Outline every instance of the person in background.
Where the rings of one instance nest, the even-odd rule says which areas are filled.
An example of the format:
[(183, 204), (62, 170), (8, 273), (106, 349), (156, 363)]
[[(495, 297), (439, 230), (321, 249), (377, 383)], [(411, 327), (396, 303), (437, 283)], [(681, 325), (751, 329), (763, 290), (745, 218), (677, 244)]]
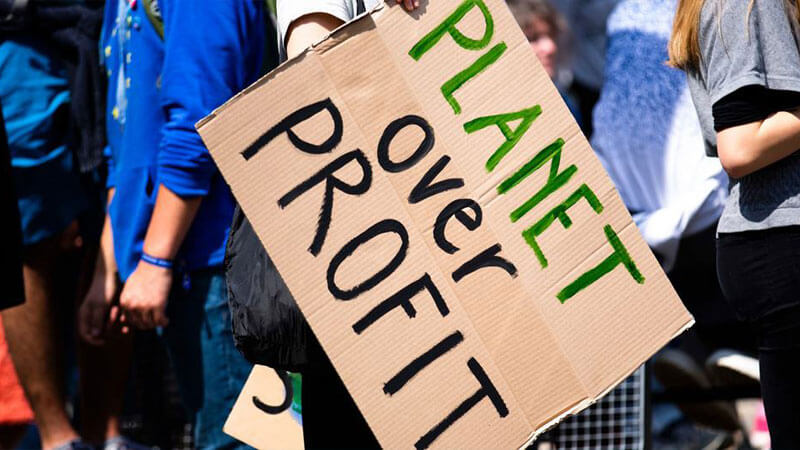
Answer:
[[(91, 194), (84, 184), (75, 160), (71, 107), (73, 97), (70, 87), (71, 79), (58, 37), (75, 31), (74, 22), (52, 22), (42, 17), (52, 10), (43, 5), (37, 5), (36, 13), (20, 14), (31, 21), (16, 21), (14, 30), (3, 29), (4, 37), (0, 44), (0, 95), (8, 137), (14, 186), (16, 192), (23, 240), (22, 251), (25, 303), (1, 312), (9, 352), (35, 418), (43, 448), (84, 448), (88, 445), (73, 426), (67, 411), (65, 361), (69, 348), (74, 342), (70, 333), (83, 253), (94, 238), (90, 220), (84, 220), (91, 212)], [(87, 440), (111, 445), (119, 439), (118, 414), (121, 407), (122, 373), (126, 370), (126, 352), (124, 346), (111, 346), (100, 352), (79, 348), (81, 382), (92, 389), (81, 389), (82, 410), (87, 412), (81, 420), (81, 433)], [(81, 17), (81, 6), (75, 2), (58, 5), (62, 13), (71, 13), (66, 19)]]
[(687, 73), (690, 92), (699, 118), (708, 155), (717, 157), (730, 178), (730, 192), (717, 228), (717, 270), (723, 293), (739, 319), (751, 325), (757, 334), (761, 388), (773, 449), (800, 449), (800, 382), (800, 242), (800, 95), (799, 4), (795, 1), (763, 1), (679, 0), (669, 47), (669, 62)]
[(567, 36), (568, 32), (564, 18), (547, 0), (508, 0), (507, 4), (525, 35), (545, 71), (554, 83), (577, 123), (581, 126), (581, 113), (576, 103), (567, 90), (569, 74), (566, 74), (563, 67), (566, 57)]
[(108, 217), (102, 240), (104, 268), (97, 276), (117, 271), (124, 283), (120, 298), (121, 311), (111, 307), (103, 296), (95, 296), (95, 313), (83, 317), (89, 340), (100, 336), (104, 320), (119, 321), (125, 331), (131, 328), (161, 329), (173, 362), (184, 402), (194, 417), (195, 445), (200, 448), (232, 448), (244, 445), (223, 433), (222, 427), (252, 367), (235, 349), (233, 339), (222, 267), (225, 244), (235, 201), (193, 125), (259, 77), (266, 46), (264, 1), (176, 0), (149, 1), (107, 0), (101, 41), (102, 55), (109, 82), (107, 111), (108, 149)]
[[(653, 367), (658, 380), (666, 387), (676, 388), (690, 379), (694, 388), (711, 388), (713, 377), (702, 368), (714, 351), (723, 348), (748, 348), (750, 333), (738, 324), (724, 301), (716, 275), (715, 230), (727, 197), (727, 178), (718, 160), (705, 156), (700, 124), (694, 113), (685, 75), (679, 70), (666, 66), (667, 46), (677, 0), (622, 0), (609, 17), (604, 85), (594, 112), (594, 133), (591, 140), (592, 146), (615, 184), (640, 231), (666, 272), (676, 291), (696, 320), (696, 325), (675, 341), (674, 346), (655, 356)], [(733, 432), (739, 428), (739, 421), (731, 402), (693, 402), (679, 404), (687, 416), (708, 427)], [(693, 434), (695, 439), (712, 439), (713, 435), (693, 428), (672, 406), (657, 404), (654, 409), (654, 438), (668, 441), (676, 436)]]
[(569, 29), (572, 33), (575, 53), (572, 62), (573, 79), (570, 89), (577, 101), (582, 119), (582, 130), (587, 137), (591, 137), (593, 132), (593, 122), (592, 115), (595, 104), (598, 100), (603, 80), (606, 45), (606, 23), (609, 15), (620, 0), (554, 0), (552, 4), (565, 16)]
[[(11, 158), (8, 147), (1, 105), (0, 106), (0, 184), (0, 207), (5, 218), (2, 226), (4, 237), (0, 254), (0, 279), (5, 290), (0, 298), (0, 310), (18, 305), (24, 302), (24, 286), (22, 266), (22, 237), (19, 218), (19, 213), (11, 170)], [(22, 437), (26, 427), (33, 421), (33, 413), (25, 397), (9, 354), (0, 316), (0, 403), (3, 407), (0, 411), (0, 448), (14, 448)]]

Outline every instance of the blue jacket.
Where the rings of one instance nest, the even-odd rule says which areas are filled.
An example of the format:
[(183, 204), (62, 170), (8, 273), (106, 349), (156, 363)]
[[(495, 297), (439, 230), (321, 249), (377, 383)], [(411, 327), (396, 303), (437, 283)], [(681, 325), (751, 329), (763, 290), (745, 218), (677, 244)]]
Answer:
[(263, 0), (161, 0), (157, 3), (163, 18), (163, 40), (149, 19), (142, 1), (107, 0), (100, 50), (109, 79), (107, 114), (109, 179), (108, 186), (117, 188), (109, 208), (117, 263), (123, 281), (131, 274), (138, 263), (159, 185), (163, 185), (181, 197), (203, 197), (199, 211), (182, 245), (176, 263), (186, 271), (220, 265), (223, 260), (225, 243), (234, 205), (232, 196), (195, 129), (194, 124), (239, 91), (256, 80), (262, 69), (266, 30)]

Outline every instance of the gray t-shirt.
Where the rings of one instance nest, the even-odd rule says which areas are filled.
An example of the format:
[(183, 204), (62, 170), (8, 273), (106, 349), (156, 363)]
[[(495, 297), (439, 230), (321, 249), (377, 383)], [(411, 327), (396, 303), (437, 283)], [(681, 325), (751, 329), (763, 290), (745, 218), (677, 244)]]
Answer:
[[(699, 37), (701, 60), (699, 71), (688, 73), (689, 88), (699, 116), (708, 155), (716, 156), (716, 136), (712, 114), (712, 105), (727, 95), (744, 86), (757, 85), (770, 89), (800, 92), (800, 53), (797, 40), (797, 28), (783, 0), (754, 0), (751, 11), (749, 0), (706, 0), (701, 15)], [(800, 224), (800, 151), (748, 176), (731, 180), (729, 197), (718, 226), (718, 233), (728, 233), (771, 228)]]

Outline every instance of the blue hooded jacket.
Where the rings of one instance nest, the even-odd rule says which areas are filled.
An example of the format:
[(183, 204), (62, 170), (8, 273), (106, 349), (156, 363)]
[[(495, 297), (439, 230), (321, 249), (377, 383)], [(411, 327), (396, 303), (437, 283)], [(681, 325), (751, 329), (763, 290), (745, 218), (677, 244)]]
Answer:
[(109, 187), (115, 187), (115, 194), (109, 207), (116, 260), (123, 281), (131, 274), (138, 264), (158, 189), (160, 184), (182, 197), (203, 197), (200, 208), (178, 254), (177, 265), (187, 271), (217, 266), (223, 262), (225, 243), (234, 205), (232, 196), (195, 129), (195, 123), (235, 94), (256, 80), (261, 73), (266, 37), (264, 2), (260, 0), (161, 0), (150, 3), (163, 19), (163, 39), (158, 33), (145, 9), (146, 2), (132, 0), (107, 0), (100, 50), (109, 81), (107, 108)]

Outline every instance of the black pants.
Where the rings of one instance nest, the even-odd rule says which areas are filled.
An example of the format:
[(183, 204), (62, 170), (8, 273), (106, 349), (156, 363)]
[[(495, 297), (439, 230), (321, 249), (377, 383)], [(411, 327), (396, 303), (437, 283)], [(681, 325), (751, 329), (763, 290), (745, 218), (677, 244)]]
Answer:
[(779, 450), (800, 448), (800, 225), (764, 230), (725, 234), (720, 234), (717, 243), (717, 260), (718, 274), (723, 292), (739, 319), (750, 323), (757, 335), (760, 367), (761, 387), (773, 449)]
[(696, 324), (678, 338), (680, 348), (688, 353), (701, 365), (705, 362), (706, 358), (715, 351), (721, 348), (735, 349), (743, 352), (756, 353), (756, 340), (748, 325), (738, 320), (724, 298), (717, 275), (717, 261), (715, 239), (717, 224), (713, 223), (706, 229), (681, 239), (674, 265), (667, 275), (673, 286), (686, 307), (695, 318)]

